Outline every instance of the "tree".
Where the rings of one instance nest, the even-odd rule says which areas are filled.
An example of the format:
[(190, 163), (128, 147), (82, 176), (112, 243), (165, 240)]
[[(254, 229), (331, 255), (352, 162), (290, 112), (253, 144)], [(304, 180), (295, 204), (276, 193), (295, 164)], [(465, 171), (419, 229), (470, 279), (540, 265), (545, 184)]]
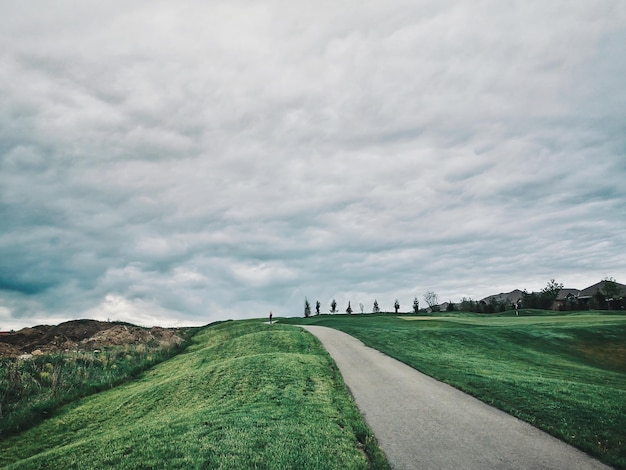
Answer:
[(557, 298), (560, 291), (563, 287), (563, 283), (558, 283), (552, 278), (540, 292), (540, 308), (546, 309), (550, 309), (553, 307), (554, 303)]
[(400, 305), (398, 299), (396, 299), (394, 305), (395, 313), (398, 314), (398, 309), (399, 311)]
[(470, 298), (463, 297), (463, 298), (460, 305), (460, 311), (469, 312), (475, 312), (476, 307), (475, 302)]
[(528, 293), (525, 289), (522, 293), (522, 308), (529, 309), (535, 309), (540, 308), (540, 296), (534, 292)]
[(415, 296), (413, 303), (413, 310), (415, 314), (418, 314), (419, 310), (419, 300)]
[(310, 304), (307, 298), (305, 297), (304, 315), (306, 319), (307, 318), (311, 316), (311, 309)]
[(359, 303), (359, 307), (362, 315), (364, 312), (364, 305), (363, 303)]
[(350, 301), (349, 300), (348, 306), (346, 310), (346, 311), (348, 314), (352, 314), (353, 310), (352, 310)]
[(375, 299), (373, 306), (373, 313), (380, 313), (380, 309), (377, 300)]
[(431, 291), (427, 291), (424, 295), (424, 299), (432, 312), (435, 312), (439, 311), (439, 301), (438, 296), (435, 292)]
[(319, 315), (320, 313), (320, 311), (321, 305), (319, 301), (320, 300), (316, 301), (316, 315)]
[(611, 307), (610, 301), (618, 302), (622, 297), (622, 289), (613, 277), (607, 277), (602, 280), (603, 282), (602, 290), (606, 300), (608, 309), (612, 308)]
[(456, 311), (456, 305), (451, 301), (449, 301), (447, 306), (446, 309), (447, 312), (452, 312)]
[(335, 299), (333, 299), (331, 303), (331, 313), (335, 313), (336, 311), (337, 303)]

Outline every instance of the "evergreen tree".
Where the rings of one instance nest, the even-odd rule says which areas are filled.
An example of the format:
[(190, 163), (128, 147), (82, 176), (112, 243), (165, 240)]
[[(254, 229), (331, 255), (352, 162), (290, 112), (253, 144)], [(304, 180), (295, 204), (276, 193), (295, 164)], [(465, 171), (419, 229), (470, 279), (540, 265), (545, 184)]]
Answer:
[(351, 307), (350, 300), (347, 308), (346, 311), (348, 314), (352, 314), (353, 311)]
[(331, 303), (331, 313), (335, 313), (336, 311), (337, 303), (335, 299), (333, 299)]
[(375, 300), (373, 306), (373, 313), (380, 313), (380, 309), (377, 300)]
[(415, 296), (413, 303), (413, 310), (415, 314), (418, 314), (419, 310), (419, 300)]
[(319, 315), (320, 313), (320, 311), (321, 305), (319, 301), (320, 300), (316, 301), (316, 315)]
[(311, 316), (311, 309), (310, 304), (307, 298), (305, 296), (305, 301), (304, 314), (305, 318), (307, 318)]
[(398, 314), (398, 309), (399, 311), (400, 305), (398, 299), (396, 299), (394, 305), (395, 313)]

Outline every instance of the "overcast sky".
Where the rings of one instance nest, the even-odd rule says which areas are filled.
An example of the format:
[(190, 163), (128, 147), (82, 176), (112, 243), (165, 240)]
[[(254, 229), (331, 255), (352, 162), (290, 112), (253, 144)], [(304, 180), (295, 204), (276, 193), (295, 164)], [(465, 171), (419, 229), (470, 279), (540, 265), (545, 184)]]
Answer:
[(82, 318), (122, 320), (148, 326), (202, 325), (220, 319), (302, 315), (305, 296), (326, 311), (334, 297), (340, 310), (363, 303), (367, 312), (376, 298), (383, 310), (391, 310), (397, 297), (404, 311), (431, 289), (443, 301), (482, 297), (515, 289), (540, 290), (550, 278), (581, 290), (607, 276), (626, 282), (626, 4), (623, 0), (345, 1), (41, 1), (0, 1), (0, 330)]

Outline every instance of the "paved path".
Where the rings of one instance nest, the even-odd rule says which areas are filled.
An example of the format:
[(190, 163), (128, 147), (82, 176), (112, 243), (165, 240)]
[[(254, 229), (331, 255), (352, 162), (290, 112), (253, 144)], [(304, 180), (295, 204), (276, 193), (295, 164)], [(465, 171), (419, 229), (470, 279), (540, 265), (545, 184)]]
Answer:
[(565, 470), (609, 468), (574, 448), (503, 412), (491, 407), (456, 389), (433, 379), (365, 345), (358, 340), (340, 331), (318, 326), (304, 326), (307, 330), (317, 336), (336, 362), (358, 406), (394, 469), (561, 469)]

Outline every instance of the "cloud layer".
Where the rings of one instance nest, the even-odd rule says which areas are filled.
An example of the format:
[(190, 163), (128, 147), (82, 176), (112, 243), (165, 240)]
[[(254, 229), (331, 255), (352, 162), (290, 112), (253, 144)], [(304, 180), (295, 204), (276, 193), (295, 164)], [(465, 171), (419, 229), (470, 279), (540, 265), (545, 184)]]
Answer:
[(326, 308), (334, 297), (343, 311), (348, 301), (370, 308), (375, 297), (388, 310), (397, 297), (406, 309), (427, 290), (435, 290), (442, 299), (477, 298), (515, 288), (539, 289), (552, 277), (572, 287), (585, 287), (608, 275), (626, 281), (626, 89), (622, 86), (626, 70), (626, 5), (618, 0), (557, 1), (399, 2), (253, 2), (243, 0), (224, 2), (109, 2), (96, 6), (74, 1), (0, 5), (0, 329), (88, 316), (162, 325), (203, 324), (218, 319), (301, 314), (305, 296)]

